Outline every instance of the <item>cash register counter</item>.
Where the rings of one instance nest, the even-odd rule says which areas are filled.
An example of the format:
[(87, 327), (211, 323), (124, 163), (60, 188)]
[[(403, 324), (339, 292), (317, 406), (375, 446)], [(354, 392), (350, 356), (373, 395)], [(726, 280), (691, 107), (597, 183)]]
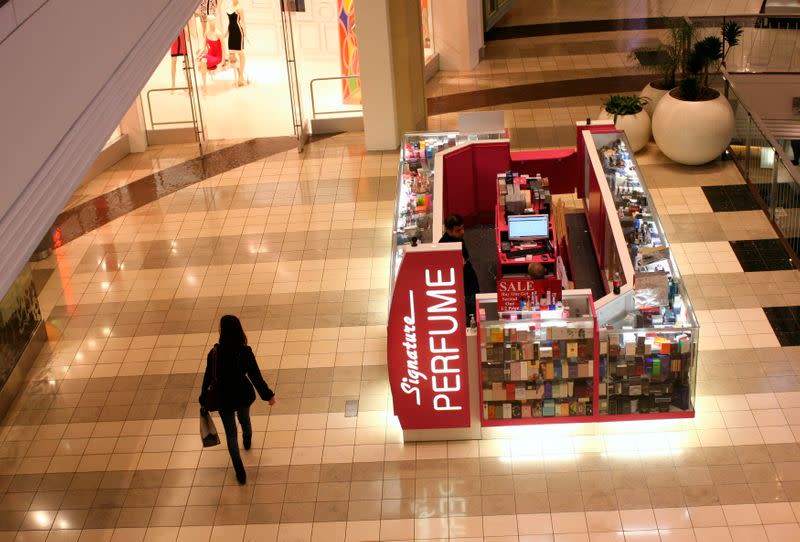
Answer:
[[(407, 440), (429, 440), (490, 438), (499, 426), (693, 417), (699, 328), (647, 189), (624, 137), (610, 122), (577, 125), (577, 149), (514, 154), (501, 134), (480, 137), (455, 134), (417, 134), (406, 140), (401, 156), (391, 275), (393, 283), (388, 328), (387, 354), (394, 409)], [(553, 194), (577, 192), (584, 204), (596, 259), (605, 284), (604, 295), (593, 297), (589, 290), (562, 290), (558, 295), (536, 296), (521, 308), (507, 304), (503, 293), (478, 294), (478, 329), (469, 329), (464, 318), (464, 294), (460, 244), (435, 244), (441, 234), (443, 217), (457, 211), (468, 224), (495, 223), (500, 240), (499, 175), (509, 170), (534, 177), (538, 172), (550, 179), (549, 189)], [(427, 197), (413, 191), (421, 188), (428, 190)], [(503, 255), (498, 243), (498, 266)]]

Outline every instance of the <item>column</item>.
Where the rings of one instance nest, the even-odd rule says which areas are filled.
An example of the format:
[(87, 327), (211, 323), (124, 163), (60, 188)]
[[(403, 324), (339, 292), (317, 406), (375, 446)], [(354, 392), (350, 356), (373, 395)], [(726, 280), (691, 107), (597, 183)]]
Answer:
[(483, 43), (482, 0), (432, 0), (434, 41), (439, 58), (439, 66), (441, 70), (466, 71), (473, 70), (478, 64)]
[(137, 97), (120, 122), (121, 132), (127, 134), (131, 153), (135, 153), (144, 152), (147, 148), (147, 144), (146, 129), (143, 110), (140, 97)]
[(421, 29), (421, 10), (419, 0), (358, 0), (355, 5), (361, 82), (364, 107), (364, 127), (367, 150), (386, 150), (397, 149), (403, 132), (426, 129), (427, 117), (424, 83), (424, 56)]

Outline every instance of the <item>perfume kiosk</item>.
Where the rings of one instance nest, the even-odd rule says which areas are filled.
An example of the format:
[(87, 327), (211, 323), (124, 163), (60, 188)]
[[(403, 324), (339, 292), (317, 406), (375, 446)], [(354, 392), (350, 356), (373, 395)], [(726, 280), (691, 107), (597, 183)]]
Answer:
[[(475, 439), (490, 436), (497, 426), (693, 417), (699, 328), (650, 195), (625, 138), (609, 121), (576, 126), (577, 149), (512, 153), (503, 134), (468, 136), (456, 134), (415, 134), (406, 139), (401, 155), (391, 275), (393, 283), (388, 329), (388, 365), (394, 408), (407, 440)], [(497, 240), (498, 292), (477, 295), (477, 322), (471, 327), (465, 319), (460, 243), (438, 244), (444, 215), (461, 213), (467, 225), (494, 224)], [(569, 233), (552, 217), (549, 194), (577, 193), (582, 202), (603, 287), (601, 292), (572, 287)], [(529, 219), (537, 223), (516, 236), (535, 248), (513, 248), (508, 233), (509, 222)], [(529, 280), (518, 272), (530, 259), (544, 263), (550, 276), (543, 282)], [(543, 238), (542, 220), (547, 220), (547, 239)], [(519, 185), (532, 191), (520, 197)]]

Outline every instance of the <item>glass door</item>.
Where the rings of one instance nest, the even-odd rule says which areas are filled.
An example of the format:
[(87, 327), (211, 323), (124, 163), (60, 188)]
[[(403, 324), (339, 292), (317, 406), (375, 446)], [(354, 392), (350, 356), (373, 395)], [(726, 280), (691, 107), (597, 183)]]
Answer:
[(190, 32), (191, 24), (186, 26), (184, 31), (187, 39), (187, 53), (184, 57), (184, 62), (183, 66), (189, 99), (193, 125), (201, 157), (205, 156), (207, 140), (201, 102), (197, 90), (199, 88), (197, 82), (197, 70), (195, 64), (195, 59), (192, 53), (195, 49), (192, 37), (193, 32)]
[(299, 4), (303, 4), (301, 9), (305, 10), (303, 1), (293, 0), (280, 0), (282, 33), (290, 95), (294, 132), (298, 142), (298, 152), (302, 152), (308, 137), (309, 130), (303, 115), (300, 86), (297, 69), (292, 22), (292, 13), (298, 11)]

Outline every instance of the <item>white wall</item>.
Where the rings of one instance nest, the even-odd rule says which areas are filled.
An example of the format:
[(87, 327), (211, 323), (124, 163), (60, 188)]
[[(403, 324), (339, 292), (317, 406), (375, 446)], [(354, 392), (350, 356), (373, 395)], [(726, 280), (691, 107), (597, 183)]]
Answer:
[(357, 0), (355, 6), (357, 21), (356, 29), (359, 48), (364, 114), (365, 143), (368, 150), (387, 150), (397, 148), (400, 144), (395, 98), (396, 94), (393, 67), (392, 50), (390, 37), (389, 13), (387, 0), (378, 0), (362, 1)]
[(481, 0), (432, 0), (435, 51), (440, 55), (439, 66), (441, 70), (469, 71), (475, 68), (479, 61), (480, 50), (483, 46), (483, 35), (482, 4)]
[[(0, 132), (0, 163), (4, 164), (0, 186), (0, 252), (5, 256), (0, 262), (0, 296), (4, 293), (45, 233), (171, 43), (195, 8), (196, 0), (139, 0), (134, 4), (127, 0), (15, 0), (1, 9), (0, 21), (13, 16), (14, 28), (0, 42), (0, 103), (3, 128)], [(28, 8), (41, 4), (34, 12)]]
[(800, 123), (800, 117), (792, 115), (792, 97), (800, 97), (800, 74), (732, 74), (731, 79), (737, 91), (742, 97), (743, 101), (761, 117), (765, 119), (776, 120), (796, 120)]

